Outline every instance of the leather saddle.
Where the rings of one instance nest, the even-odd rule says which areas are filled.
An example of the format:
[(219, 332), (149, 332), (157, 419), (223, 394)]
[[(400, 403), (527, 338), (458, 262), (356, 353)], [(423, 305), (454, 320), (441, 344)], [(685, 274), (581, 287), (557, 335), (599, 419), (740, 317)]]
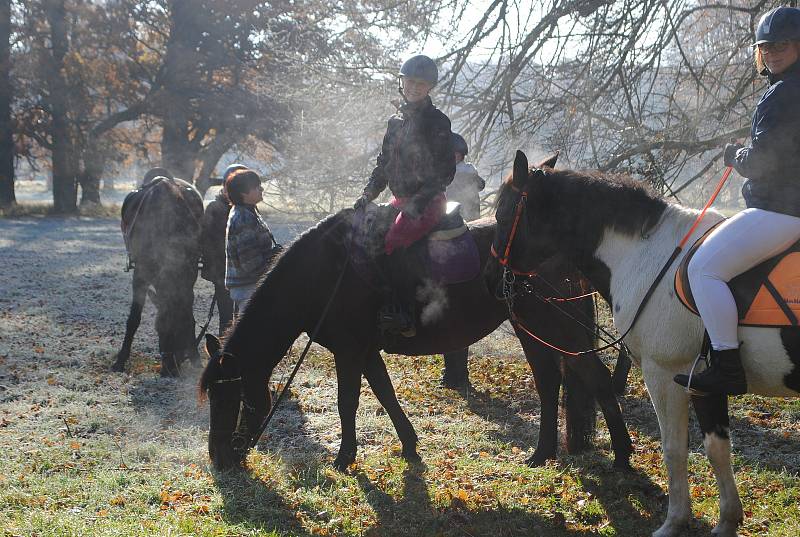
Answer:
[[(800, 240), (782, 253), (765, 261), (746, 272), (732, 279), (728, 284), (733, 294), (738, 309), (740, 326), (779, 327), (797, 326), (800, 318)], [(715, 228), (715, 226), (698, 239), (683, 259), (676, 272), (674, 284), (676, 294), (684, 306), (694, 314), (699, 315), (690, 286), (688, 278), (688, 265), (698, 248)]]
[[(454, 284), (472, 280), (480, 274), (480, 260), (477, 246), (460, 213), (460, 204), (456, 202), (448, 202), (444, 214), (436, 226), (427, 236), (408, 248), (408, 252), (401, 255), (413, 256), (416, 275), (421, 279), (425, 278), (444, 284)], [(366, 281), (374, 282), (374, 265), (377, 258), (382, 255), (385, 235), (399, 211), (390, 205), (378, 205), (370, 203), (362, 210), (355, 212), (352, 225), (352, 237), (351, 257), (355, 267)]]

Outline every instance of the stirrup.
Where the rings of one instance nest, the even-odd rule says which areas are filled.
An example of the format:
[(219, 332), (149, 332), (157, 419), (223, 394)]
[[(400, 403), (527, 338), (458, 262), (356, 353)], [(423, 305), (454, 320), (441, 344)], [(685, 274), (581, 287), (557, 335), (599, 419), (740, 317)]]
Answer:
[(687, 385), (685, 389), (687, 393), (691, 396), (700, 397), (705, 397), (712, 394), (709, 392), (701, 391), (696, 389), (691, 386), (694, 373), (696, 368), (701, 358), (705, 364), (707, 369), (710, 368), (710, 364), (707, 353), (705, 354), (701, 351), (695, 359), (688, 375), (688, 380)]

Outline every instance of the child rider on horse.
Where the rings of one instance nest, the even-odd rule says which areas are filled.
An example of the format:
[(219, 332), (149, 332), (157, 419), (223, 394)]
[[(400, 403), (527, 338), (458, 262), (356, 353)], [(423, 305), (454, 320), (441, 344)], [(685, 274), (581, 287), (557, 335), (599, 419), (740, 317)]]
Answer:
[[(453, 179), (455, 170), (451, 140), (451, 123), (448, 117), (433, 105), (428, 92), (438, 83), (438, 70), (434, 60), (424, 55), (417, 55), (407, 60), (399, 71), (399, 89), (404, 101), (398, 112), (389, 119), (388, 126), (375, 167), (361, 197), (356, 201), (354, 208), (358, 210), (376, 198), (388, 186), (394, 197), (390, 204), (399, 211), (385, 238), (385, 254), (392, 254), (395, 250), (407, 248), (430, 232), (443, 216), (446, 206), (445, 189)], [(389, 290), (386, 305), (379, 314), (379, 324), (383, 330), (402, 334), (408, 337), (415, 335), (413, 311), (413, 296), (400, 296)]]
[[(724, 163), (749, 179), (741, 189), (748, 208), (719, 225), (699, 248), (688, 266), (690, 284), (699, 311), (711, 341), (711, 367), (691, 378), (691, 387), (705, 393), (735, 395), (746, 393), (747, 384), (739, 353), (737, 307), (727, 281), (783, 251), (800, 239), (800, 60), (800, 8), (778, 7), (762, 16), (756, 31), (755, 62), (760, 74), (768, 76), (770, 85), (759, 101), (752, 121), (750, 145), (728, 144), (724, 152)], [(688, 375), (677, 375), (674, 380), (685, 387), (689, 381)]]

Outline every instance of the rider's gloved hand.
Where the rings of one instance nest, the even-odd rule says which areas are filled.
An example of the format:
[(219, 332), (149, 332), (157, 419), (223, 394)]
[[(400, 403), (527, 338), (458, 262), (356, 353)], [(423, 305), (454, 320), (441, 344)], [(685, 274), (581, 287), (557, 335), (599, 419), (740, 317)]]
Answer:
[(736, 143), (727, 143), (724, 149), (723, 158), (723, 162), (725, 166), (732, 166), (735, 164), (735, 160), (738, 150), (744, 147), (742, 144)]

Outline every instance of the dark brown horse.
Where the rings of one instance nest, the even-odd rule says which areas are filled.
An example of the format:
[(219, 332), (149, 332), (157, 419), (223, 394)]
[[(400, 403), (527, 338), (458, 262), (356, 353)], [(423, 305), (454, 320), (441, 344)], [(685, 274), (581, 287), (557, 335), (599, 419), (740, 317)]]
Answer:
[(199, 360), (195, 343), (193, 311), (194, 287), (198, 271), (200, 222), (203, 212), (202, 198), (192, 185), (179, 179), (158, 177), (127, 197), (122, 210), (123, 229), (129, 254), (134, 265), (132, 284), (133, 297), (122, 346), (112, 367), (113, 371), (123, 371), (130, 354), (133, 338), (141, 320), (141, 314), (149, 291), (157, 309), (155, 324), (158, 335), (162, 367), (161, 376), (173, 376), (178, 374), (179, 365), (184, 359)]
[[(495, 330), (508, 316), (505, 304), (497, 300), (482, 278), (446, 287), (447, 301), (442, 317), (428, 325), (419, 325), (415, 337), (381, 340), (375, 321), (381, 297), (348, 262), (348, 239), (353, 210), (345, 210), (326, 219), (299, 237), (285, 252), (266, 275), (245, 310), (227, 336), (223, 348), (215, 337), (207, 335), (207, 349), (211, 358), (200, 380), (201, 394), (208, 394), (210, 401), (209, 455), (219, 469), (240, 465), (246, 452), (235, 448), (233, 441), (241, 406), (245, 437), (250, 441), (272, 405), (268, 385), (272, 372), (301, 332), (312, 333), (341, 276), (341, 284), (314, 341), (333, 352), (338, 380), (338, 405), (343, 438), (334, 465), (344, 470), (356, 457), (355, 419), (362, 375), (366, 377), (377, 398), (390, 417), (402, 443), (404, 458), (417, 459), (417, 434), (399, 404), (379, 350), (406, 355), (427, 355), (465, 348)], [(626, 468), (633, 447), (613, 391), (609, 371), (596, 356), (587, 356), (579, 361), (569, 360), (565, 385), (571, 385), (573, 394), (590, 402), (594, 396), (602, 408), (612, 439), (616, 466)], [(559, 355), (522, 333), (517, 333), (534, 374), (542, 405), (538, 447), (528, 463), (539, 464), (556, 456), (557, 440), (558, 395), (562, 380)], [(527, 295), (518, 297), (517, 314), (535, 322), (542, 334), (557, 344), (579, 348), (592, 347), (594, 338), (549, 304)], [(494, 223), (487, 219), (471, 223), (471, 231), (480, 251), (482, 265), (486, 263), (495, 229)], [(541, 269), (551, 282), (561, 282), (569, 274), (563, 264), (554, 260), (550, 269)], [(574, 314), (595, 314), (590, 302), (570, 304)], [(579, 424), (571, 432), (577, 445), (581, 434)], [(584, 414), (574, 421), (585, 425), (585, 405), (578, 405)]]

